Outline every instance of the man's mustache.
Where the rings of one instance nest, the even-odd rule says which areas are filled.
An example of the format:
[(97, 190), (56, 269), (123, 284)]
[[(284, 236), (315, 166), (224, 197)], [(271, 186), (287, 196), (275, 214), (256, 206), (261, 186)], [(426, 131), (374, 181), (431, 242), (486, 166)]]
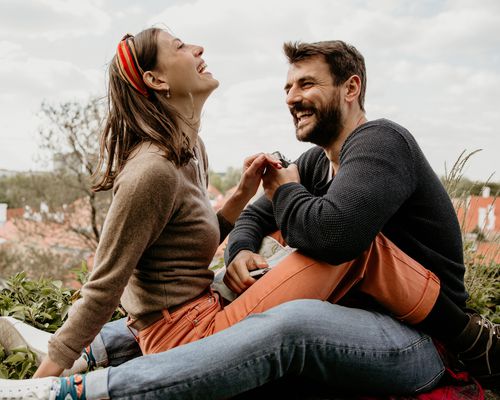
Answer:
[(293, 106), (289, 108), (290, 113), (293, 115), (294, 115), (298, 112), (303, 111), (310, 111), (314, 113), (316, 113), (317, 110), (316, 107), (302, 103), (297, 103), (293, 105)]

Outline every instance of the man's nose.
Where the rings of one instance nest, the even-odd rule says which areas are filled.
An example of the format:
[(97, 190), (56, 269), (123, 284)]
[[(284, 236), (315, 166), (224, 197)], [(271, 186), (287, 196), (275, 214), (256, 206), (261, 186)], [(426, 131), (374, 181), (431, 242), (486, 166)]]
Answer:
[(296, 104), (301, 102), (302, 100), (302, 96), (299, 90), (296, 90), (292, 88), (293, 89), (290, 89), (286, 96), (286, 104), (290, 107), (294, 106)]

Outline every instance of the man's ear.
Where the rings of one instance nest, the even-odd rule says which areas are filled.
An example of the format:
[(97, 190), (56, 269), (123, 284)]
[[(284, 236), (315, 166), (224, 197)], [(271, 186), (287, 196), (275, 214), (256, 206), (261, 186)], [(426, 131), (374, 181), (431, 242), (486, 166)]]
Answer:
[(154, 72), (150, 71), (146, 71), (143, 75), (143, 80), (146, 85), (151, 89), (155, 91), (167, 91), (169, 90), (169, 86), (165, 78)]
[(361, 80), (359, 76), (357, 75), (353, 75), (344, 83), (345, 91), (345, 95), (344, 97), (346, 102), (351, 103), (357, 100), (360, 94), (361, 90)]

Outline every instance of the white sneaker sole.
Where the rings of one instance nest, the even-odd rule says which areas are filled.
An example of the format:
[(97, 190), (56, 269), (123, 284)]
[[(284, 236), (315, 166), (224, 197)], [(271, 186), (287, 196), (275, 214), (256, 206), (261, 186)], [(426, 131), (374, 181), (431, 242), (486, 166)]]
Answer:
[(48, 341), (52, 335), (50, 333), (40, 330), (12, 317), (0, 317), (0, 343), (7, 351), (23, 345), (27, 347), (36, 354), (38, 364), (47, 355), (48, 349)]
[(23, 380), (12, 380), (0, 379), (0, 399), (5, 400), (19, 400), (26, 399), (49, 400), (55, 400), (56, 396), (56, 392), (52, 388), (54, 381), (59, 378), (48, 377), (47, 378)]

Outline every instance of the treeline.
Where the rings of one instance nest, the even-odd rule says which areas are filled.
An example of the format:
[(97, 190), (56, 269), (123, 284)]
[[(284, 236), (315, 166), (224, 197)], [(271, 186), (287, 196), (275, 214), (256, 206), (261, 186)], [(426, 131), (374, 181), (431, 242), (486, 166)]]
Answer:
[(460, 197), (464, 195), (478, 196), (482, 195), (483, 190), (486, 186), (490, 188), (490, 196), (494, 197), (500, 195), (500, 182), (493, 182), (489, 181), (485, 182), (473, 181), (467, 178), (462, 177), (456, 184), (453, 195), (456, 197)]
[(217, 189), (223, 194), (224, 194), (230, 189), (237, 185), (241, 177), (242, 172), (240, 168), (228, 167), (225, 173), (220, 173), (209, 170), (209, 183)]
[(70, 204), (83, 195), (78, 187), (76, 177), (69, 175), (63, 179), (68, 184), (63, 184), (60, 175), (53, 172), (25, 172), (9, 176), (0, 177), (0, 203), (7, 203), (9, 208), (23, 208), (27, 206), (33, 209), (38, 209), (41, 203), (45, 203), (52, 209), (56, 209), (66, 204)]
[[(42, 202), (46, 204), (53, 210), (73, 202), (82, 196), (82, 183), (75, 174), (67, 174), (63, 175), (59, 172), (23, 172), (13, 175), (0, 177), (0, 203), (7, 203), (9, 208), (22, 208), (27, 206), (37, 210)], [(241, 176), (241, 169), (230, 167), (224, 173), (209, 171), (209, 182), (223, 194), (228, 190), (237, 185)], [(500, 194), (500, 183), (494, 182), (480, 182), (462, 178), (457, 184), (455, 191), (456, 195), (460, 196), (466, 193), (477, 196), (481, 195), (484, 187), (488, 185), (492, 197)], [(90, 181), (83, 183), (90, 186)]]

